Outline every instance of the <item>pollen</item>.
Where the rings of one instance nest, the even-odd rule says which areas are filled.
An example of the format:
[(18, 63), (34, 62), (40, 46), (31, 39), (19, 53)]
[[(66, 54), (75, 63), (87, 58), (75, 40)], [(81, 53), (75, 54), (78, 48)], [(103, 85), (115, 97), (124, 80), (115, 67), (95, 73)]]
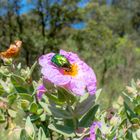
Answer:
[(78, 73), (78, 68), (77, 64), (71, 64), (71, 69), (69, 70), (64, 70), (64, 75), (76, 76)]

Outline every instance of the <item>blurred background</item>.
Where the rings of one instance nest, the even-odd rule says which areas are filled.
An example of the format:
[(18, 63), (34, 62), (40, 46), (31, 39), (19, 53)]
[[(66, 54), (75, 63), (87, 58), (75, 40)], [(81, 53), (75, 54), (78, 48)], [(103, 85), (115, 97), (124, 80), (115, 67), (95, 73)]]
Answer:
[[(103, 107), (110, 107), (112, 102), (121, 94), (125, 86), (129, 83), (132, 78), (136, 79), (140, 77), (140, 6), (140, 0), (0, 0), (0, 51), (2, 51), (9, 47), (10, 43), (17, 39), (23, 40), (23, 45), (21, 54), (18, 60), (25, 66), (30, 66), (43, 54), (51, 52), (57, 52), (61, 49), (65, 49), (67, 51), (71, 51), (75, 52), (94, 69), (98, 80), (98, 88), (104, 88), (100, 99)], [(37, 76), (34, 78), (39, 79)]]

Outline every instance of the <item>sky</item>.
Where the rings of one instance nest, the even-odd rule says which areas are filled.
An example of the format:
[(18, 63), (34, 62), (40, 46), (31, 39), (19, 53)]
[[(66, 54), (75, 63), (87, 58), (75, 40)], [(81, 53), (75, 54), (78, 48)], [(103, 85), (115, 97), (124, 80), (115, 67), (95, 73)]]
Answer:
[[(29, 0), (22, 0), (21, 6), (22, 4), (23, 6), (20, 11), (20, 14), (23, 14), (28, 12), (35, 7), (32, 5), (34, 4), (26, 2)], [(83, 22), (78, 22), (80, 23), (72, 24), (71, 23), (71, 27), (75, 29), (79, 29), (78, 30), (83, 28), (87, 25)], [(82, 1), (78, 3), (78, 6), (82, 8), (85, 7), (90, 0), (80, 0)], [(51, 0), (52, 2), (54, 1), (52, 0)]]
[[(23, 14), (28, 12), (35, 7), (34, 6), (32, 3), (34, 1), (35, 3), (35, 0), (30, 0), (33, 1), (29, 3), (29, 0), (21, 0), (21, 4), (22, 6), (20, 12), (20, 14)], [(80, 0), (82, 1), (78, 3), (78, 6), (81, 7), (81, 8), (86, 6), (90, 0)], [(106, 0), (107, 5), (111, 5), (111, 4), (113, 0)], [(6, 11), (5, 12), (4, 7), (2, 11), (1, 10), (2, 14), (1, 12), (0, 15), (3, 15)], [(53, 3), (53, 2), (57, 0), (49, 0)], [(56, 1), (60, 1), (62, 0), (58, 0)]]
[[(30, 5), (27, 1), (29, 0), (22, 0), (22, 4), (25, 6), (21, 9), (21, 13), (27, 12), (31, 9), (35, 7), (30, 3)], [(82, 1), (78, 3), (78, 6), (82, 8), (83, 7), (85, 7), (90, 0), (80, 0)], [(109, 6), (112, 2), (112, 0), (106, 0), (106, 2)], [(51, 0), (52, 2), (55, 0)]]
[[(22, 6), (21, 11), (20, 9), (20, 14), (23, 14), (28, 12), (35, 7), (33, 5), (31, 2), (30, 4), (28, 0), (22, 0), (21, 4)], [(78, 22), (80, 23), (72, 24), (71, 23), (71, 27), (75, 29), (79, 29), (77, 30), (82, 29), (87, 25), (83, 22)], [(90, 0), (80, 0), (82, 1), (78, 3), (78, 6), (82, 8), (86, 6)], [(107, 5), (111, 5), (112, 1), (113, 0), (106, 0)], [(55, 0), (51, 0), (52, 4)], [(57, 0), (60, 1), (62, 0)]]
[[(32, 3), (28, 3), (28, 0), (22, 0), (21, 4), (24, 6), (22, 7), (20, 12), (21, 14), (25, 13), (29, 11), (33, 8), (34, 8), (33, 4)], [(83, 7), (85, 7), (90, 0), (80, 0), (82, 1), (78, 3), (78, 6), (82, 8)], [(54, 0), (51, 0), (52, 4)]]
[(20, 14), (23, 14), (28, 12), (35, 7), (32, 5), (34, 4), (26, 2), (29, 0), (22, 0), (21, 3), (21, 5), (23, 5), (20, 11)]

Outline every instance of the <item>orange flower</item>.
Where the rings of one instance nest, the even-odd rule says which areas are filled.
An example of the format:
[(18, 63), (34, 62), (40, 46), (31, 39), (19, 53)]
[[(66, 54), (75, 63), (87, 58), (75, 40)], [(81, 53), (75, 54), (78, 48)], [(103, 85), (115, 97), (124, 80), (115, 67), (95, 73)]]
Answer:
[(21, 48), (22, 41), (18, 40), (16, 40), (13, 45), (12, 43), (9, 48), (10, 49), (8, 49), (5, 51), (0, 53), (0, 57), (3, 59), (4, 58), (12, 58), (16, 57), (19, 53)]

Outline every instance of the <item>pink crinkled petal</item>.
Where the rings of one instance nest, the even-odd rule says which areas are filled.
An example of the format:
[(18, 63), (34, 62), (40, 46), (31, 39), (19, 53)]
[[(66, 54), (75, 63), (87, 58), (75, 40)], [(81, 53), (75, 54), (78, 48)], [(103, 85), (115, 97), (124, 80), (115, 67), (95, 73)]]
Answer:
[(91, 93), (91, 95), (95, 94), (97, 88), (96, 83), (96, 77), (93, 70), (90, 68), (89, 73), (90, 74), (86, 77), (89, 77), (84, 81), (86, 81), (87, 89), (90, 95)]
[(50, 54), (42, 55), (39, 59), (39, 63), (42, 67), (46, 67), (47, 64), (51, 64), (51, 58), (56, 54), (54, 53), (48, 53)]
[(42, 84), (38, 86), (37, 89), (37, 96), (38, 100), (41, 100), (42, 99), (42, 95), (47, 91), (44, 85)]
[(71, 78), (70, 77), (70, 76), (63, 75), (58, 69), (53, 66), (47, 66), (49, 67), (42, 68), (41, 72), (44, 76), (44, 78), (50, 81), (56, 85), (62, 86), (63, 85), (68, 84)]
[(87, 137), (83, 139), (86, 140), (96, 140), (96, 138), (95, 129), (98, 128), (100, 129), (102, 124), (100, 123), (102, 122), (95, 122), (91, 125), (90, 130), (90, 137)]
[(90, 140), (96, 140), (96, 136), (95, 131), (96, 128), (101, 128), (101, 122), (94, 122), (90, 128)]
[(72, 64), (77, 62), (80, 61), (80, 60), (77, 54), (71, 52), (67, 52), (63, 50), (60, 50), (60, 54), (65, 56), (70, 62)]
[(84, 62), (80, 60), (77, 54), (71, 52), (67, 52), (63, 50), (60, 50), (60, 54), (63, 55), (69, 60), (71, 64), (76, 64), (78, 67), (78, 73), (76, 76), (68, 75), (64, 75), (62, 69), (54, 65), (53, 64), (51, 61), (52, 57), (56, 54), (54, 53), (50, 53), (46, 55), (41, 56), (39, 59), (39, 63), (42, 67), (41, 73), (42, 72), (44, 78), (54, 84), (60, 86), (62, 86), (70, 90), (76, 94), (79, 95), (83, 95), (85, 91), (86, 88), (87, 90), (91, 95), (95, 93), (96, 91), (96, 77), (93, 70)]
[(86, 87), (90, 95), (91, 93), (91, 95), (95, 94), (97, 86), (96, 88), (96, 77), (94, 72), (85, 62), (81, 61), (80, 62), (79, 60), (78, 65), (80, 68), (80, 70), (81, 68), (84, 74), (83, 77), (85, 81)]
[(68, 85), (68, 89), (69, 89), (75, 94), (79, 95), (83, 95), (85, 92), (85, 85), (84, 81), (74, 78), (73, 77)]

